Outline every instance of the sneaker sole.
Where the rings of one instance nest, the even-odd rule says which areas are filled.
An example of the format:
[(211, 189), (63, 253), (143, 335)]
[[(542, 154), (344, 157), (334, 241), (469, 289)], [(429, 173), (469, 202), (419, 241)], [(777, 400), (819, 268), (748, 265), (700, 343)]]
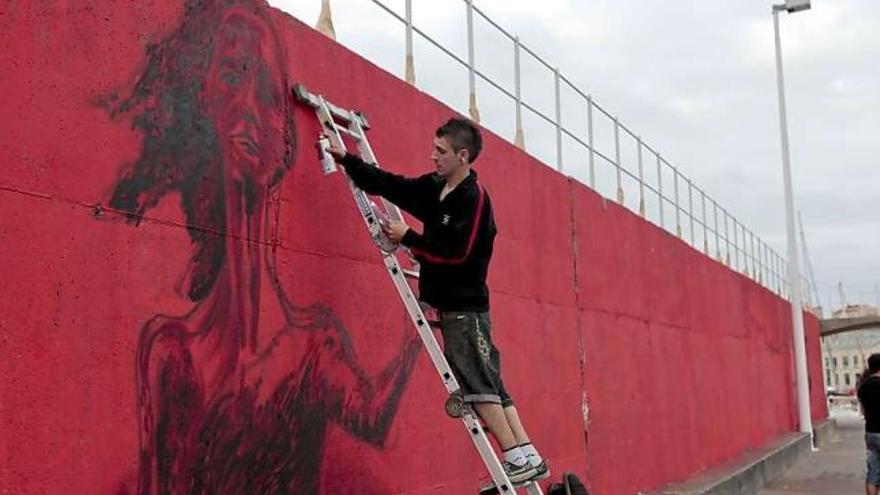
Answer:
[(535, 481), (542, 480), (546, 479), (550, 477), (551, 473), (549, 469), (539, 473), (537, 471), (536, 473), (533, 477), (528, 480), (530, 481)]
[(514, 484), (518, 484), (523, 483), (529, 481), (534, 478), (537, 474), (537, 470), (533, 468), (515, 477), (508, 475), (509, 480)]
[[(515, 488), (528, 483), (549, 477), (549, 470), (545, 471), (541, 476), (538, 476), (537, 472), (533, 467), (532, 471), (536, 471), (528, 477), (524, 477), (518, 481), (519, 477), (515, 478), (508, 477)], [(480, 487), (479, 494), (483, 495), (500, 493), (498, 489), (494, 484), (491, 484)]]

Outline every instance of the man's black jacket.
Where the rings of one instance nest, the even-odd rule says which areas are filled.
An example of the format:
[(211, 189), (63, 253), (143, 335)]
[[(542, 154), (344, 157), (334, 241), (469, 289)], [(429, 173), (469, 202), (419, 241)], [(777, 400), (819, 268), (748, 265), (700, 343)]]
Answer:
[(382, 196), (420, 220), (425, 228), (423, 234), (408, 230), (401, 243), (409, 248), (420, 263), (419, 299), (440, 310), (449, 311), (489, 311), (489, 297), (486, 279), (496, 233), (496, 228), (489, 196), (478, 182), (476, 172), (472, 170), (469, 175), (440, 201), (440, 194), (446, 181), (435, 172), (414, 178), (408, 178), (385, 171), (365, 162), (355, 155), (347, 154), (341, 163), (352, 180), (366, 193)]

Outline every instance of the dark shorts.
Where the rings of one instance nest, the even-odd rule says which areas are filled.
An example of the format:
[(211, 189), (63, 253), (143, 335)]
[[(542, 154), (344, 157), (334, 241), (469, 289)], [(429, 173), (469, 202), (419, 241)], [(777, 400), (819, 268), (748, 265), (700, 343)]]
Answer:
[(444, 344), (444, 354), (460, 386), (466, 402), (479, 403), (495, 403), (506, 407), (514, 405), (502, 382), (500, 368), (500, 354), (491, 339), (491, 320), (488, 312), (438, 311)]
[(866, 463), (867, 467), (866, 478), (866, 484), (880, 485), (880, 433), (865, 432), (866, 454)]

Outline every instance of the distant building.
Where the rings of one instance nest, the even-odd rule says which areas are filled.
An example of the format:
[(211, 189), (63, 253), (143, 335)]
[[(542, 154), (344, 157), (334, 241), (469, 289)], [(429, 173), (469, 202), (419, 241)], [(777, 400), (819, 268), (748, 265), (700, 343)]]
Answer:
[[(830, 336), (822, 338), (822, 349), (825, 389), (843, 393), (852, 392), (858, 384), (860, 377), (867, 365), (867, 358), (874, 353), (880, 353), (880, 329), (867, 329)], [(864, 304), (850, 304), (833, 311), (831, 318), (854, 318), (872, 316), (878, 316), (878, 307)]]
[(832, 312), (832, 318), (852, 318), (874, 316), (879, 316), (878, 308), (875, 306), (863, 304), (849, 304), (841, 308)]
[(822, 339), (822, 350), (824, 374), (824, 379), (826, 390), (833, 390), (840, 393), (849, 393), (857, 387), (860, 377), (867, 365), (867, 358), (874, 353), (880, 353), (880, 330), (862, 330), (853, 332), (829, 336)]

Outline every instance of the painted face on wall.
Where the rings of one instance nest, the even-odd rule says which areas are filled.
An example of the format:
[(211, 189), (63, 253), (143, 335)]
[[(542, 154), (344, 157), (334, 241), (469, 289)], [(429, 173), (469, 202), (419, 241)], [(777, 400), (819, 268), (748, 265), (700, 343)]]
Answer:
[(205, 81), (203, 98), (208, 116), (214, 123), (218, 141), (227, 165), (227, 172), (235, 176), (249, 175), (262, 183), (283, 165), (285, 142), (284, 88), (277, 66), (281, 63), (271, 49), (271, 35), (265, 31), (265, 25), (241, 8), (227, 12), (215, 38), (215, 49)]

